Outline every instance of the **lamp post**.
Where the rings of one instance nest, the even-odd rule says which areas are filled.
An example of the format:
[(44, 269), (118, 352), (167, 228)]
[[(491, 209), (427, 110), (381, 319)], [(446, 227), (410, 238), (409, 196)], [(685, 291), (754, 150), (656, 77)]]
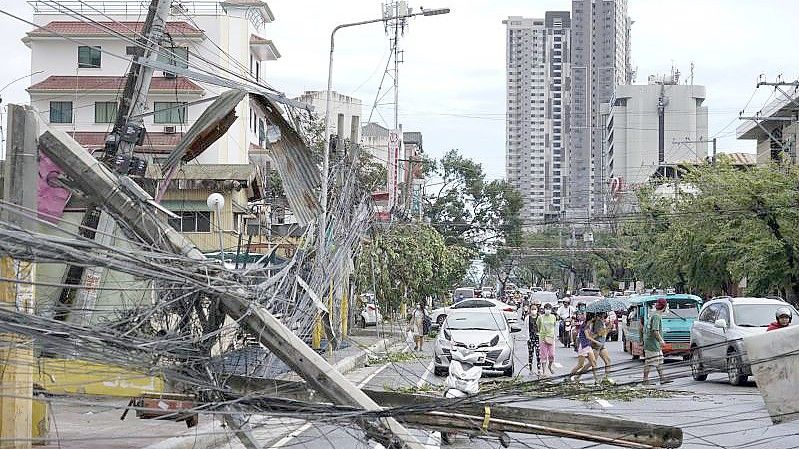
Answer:
[(326, 96), (326, 102), (324, 126), (324, 137), (322, 179), (322, 188), (320, 201), (321, 205), (321, 213), (319, 235), (319, 249), (320, 257), (324, 246), (324, 241), (326, 232), (327, 220), (327, 216), (329, 165), (329, 130), (332, 87), (332, 79), (334, 44), (335, 35), (338, 30), (344, 28), (368, 24), (382, 22), (393, 19), (403, 19), (418, 16), (432, 16), (450, 13), (450, 8), (441, 8), (439, 9), (430, 9), (419, 12), (391, 17), (356, 22), (337, 25), (331, 32), (329, 62)]

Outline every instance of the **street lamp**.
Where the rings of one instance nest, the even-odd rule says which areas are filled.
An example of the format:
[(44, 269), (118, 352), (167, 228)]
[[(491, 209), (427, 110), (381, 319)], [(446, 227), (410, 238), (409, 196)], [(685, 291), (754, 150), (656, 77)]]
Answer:
[(416, 16), (432, 16), (446, 14), (450, 12), (450, 8), (440, 8), (438, 9), (430, 9), (419, 12), (408, 14), (356, 22), (337, 25), (331, 33), (329, 63), (326, 96), (326, 104), (324, 126), (324, 142), (323, 149), (324, 153), (322, 175), (322, 189), (320, 201), (322, 210), (321, 214), (319, 234), (319, 251), (321, 255), (324, 244), (324, 238), (326, 233), (327, 215), (328, 189), (329, 165), (329, 134), (328, 130), (330, 121), (330, 115), (332, 88), (332, 77), (334, 46), (335, 35), (338, 30), (344, 28), (368, 24), (408, 18)]

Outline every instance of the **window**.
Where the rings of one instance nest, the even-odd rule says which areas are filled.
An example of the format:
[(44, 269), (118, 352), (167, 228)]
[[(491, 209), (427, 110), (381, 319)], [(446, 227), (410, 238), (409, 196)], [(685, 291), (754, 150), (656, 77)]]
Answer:
[(492, 307), (495, 305), (489, 301), (481, 300), (464, 300), (452, 306), (453, 309), (479, 308), (485, 308)]
[(95, 102), (95, 123), (114, 123), (116, 119), (118, 103), (114, 102)]
[(210, 232), (211, 212), (197, 211), (180, 211), (174, 212), (178, 217), (169, 219), (169, 224), (175, 229), (181, 232)]
[(699, 317), (699, 321), (710, 322), (710, 323), (715, 322), (715, 320), (718, 312), (721, 307), (721, 304), (717, 303), (709, 306), (702, 311)]
[(73, 116), (72, 107), (73, 103), (70, 101), (50, 101), (50, 123), (73, 123)]
[(78, 68), (100, 68), (101, 62), (101, 52), (100, 47), (84, 46), (78, 46)]
[(154, 102), (154, 123), (159, 124), (182, 124), (186, 123), (186, 102)]

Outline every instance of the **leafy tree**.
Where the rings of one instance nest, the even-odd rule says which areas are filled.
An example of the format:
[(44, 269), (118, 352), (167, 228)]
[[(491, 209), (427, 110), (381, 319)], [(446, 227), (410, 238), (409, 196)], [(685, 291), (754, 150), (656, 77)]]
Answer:
[(471, 250), (458, 246), (447, 246), (442, 236), (432, 227), (422, 224), (397, 224), (375, 235), (372, 240), (362, 246), (356, 265), (356, 278), (363, 291), (374, 291), (379, 302), (390, 311), (396, 311), (402, 302), (413, 301), (432, 295), (440, 295), (462, 280), (468, 269), (474, 254)]
[(717, 166), (706, 165), (689, 170), (680, 182), (693, 187), (691, 192), (678, 191), (674, 196), (665, 196), (652, 189), (642, 191), (639, 198), (644, 219), (629, 227), (633, 238), (634, 264), (638, 273), (658, 282), (703, 294), (736, 293), (736, 286), (741, 279), (747, 279), (747, 293), (760, 295), (777, 293), (796, 303), (799, 298), (799, 195), (799, 168), (789, 164), (760, 166), (743, 170), (733, 166), (723, 159)]
[(522, 204), (520, 195), (503, 180), (487, 181), (481, 165), (459, 154), (454, 148), (448, 152), (434, 165), (429, 165), (429, 173), (441, 181), (440, 187), (432, 194), (426, 195), (425, 215), (444, 237), (447, 244), (456, 244), (476, 250), (484, 250), (489, 246), (518, 244), (521, 236), (521, 224), (519, 213)]

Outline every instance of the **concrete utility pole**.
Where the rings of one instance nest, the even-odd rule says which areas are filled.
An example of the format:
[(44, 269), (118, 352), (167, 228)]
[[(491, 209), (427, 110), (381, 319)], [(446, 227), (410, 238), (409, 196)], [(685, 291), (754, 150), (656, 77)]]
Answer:
[[(146, 166), (143, 161), (133, 156), (134, 147), (142, 142), (145, 132), (142, 113), (146, 112), (148, 92), (154, 71), (153, 67), (134, 61), (129, 71), (122, 97), (119, 102), (116, 120), (113, 131), (107, 136), (105, 144), (105, 163), (114, 168), (118, 173), (125, 175), (129, 173), (142, 174)], [(105, 269), (101, 267), (91, 267), (85, 268), (70, 266), (66, 272), (65, 284), (72, 284), (79, 278), (81, 288), (76, 291), (63, 290), (58, 301), (67, 307), (72, 306), (66, 315), (67, 321), (77, 324), (84, 325), (89, 323), (95, 307)], [(158, 55), (159, 43), (164, 35), (169, 8), (171, 4), (171, 0), (151, 0), (147, 16), (142, 32), (143, 38), (139, 39), (139, 56), (148, 61), (155, 61)], [(88, 209), (82, 222), (85, 227), (81, 233), (86, 237), (95, 239), (102, 245), (112, 245), (117, 228), (116, 221), (106, 212), (96, 210), (96, 206), (92, 205)], [(74, 301), (69, 298), (74, 295)]]
[[(34, 358), (31, 339), (12, 334), (0, 334), (0, 446), (4, 449), (27, 449), (31, 448), (32, 424), (32, 394)], [(8, 105), (8, 123), (9, 137), (7, 141), (3, 193), (4, 201), (33, 211), (37, 210), (38, 180), (38, 115), (31, 106)], [(22, 281), (23, 282), (0, 282), (0, 307), (31, 313), (35, 312), (34, 294), (35, 264), (31, 262), (16, 261), (5, 255), (0, 261), (0, 277)], [(36, 228), (35, 220), (7, 211), (2, 219), (24, 229), (32, 230)]]
[[(204, 260), (205, 256), (187, 238), (176, 231), (158, 215), (154, 207), (138, 199), (121, 186), (122, 179), (95, 159), (66, 133), (56, 130), (49, 130), (40, 137), (41, 148), (72, 180), (78, 189), (96, 201), (100, 201), (129, 225), (140, 236), (151, 239), (148, 243), (160, 245), (156, 238), (163, 235), (171, 250), (193, 259)], [(246, 299), (248, 292), (242, 289), (239, 295), (223, 293), (218, 296), (225, 312), (244, 326), (264, 345), (306, 381), (310, 387), (320, 392), (337, 404), (348, 405), (370, 411), (380, 410), (380, 406), (354, 385), (280, 321), (264, 309)], [(394, 441), (410, 449), (420, 449), (424, 447), (393, 417), (360, 421), (368, 436), (389, 447)], [(142, 208), (151, 212), (142, 214)]]

